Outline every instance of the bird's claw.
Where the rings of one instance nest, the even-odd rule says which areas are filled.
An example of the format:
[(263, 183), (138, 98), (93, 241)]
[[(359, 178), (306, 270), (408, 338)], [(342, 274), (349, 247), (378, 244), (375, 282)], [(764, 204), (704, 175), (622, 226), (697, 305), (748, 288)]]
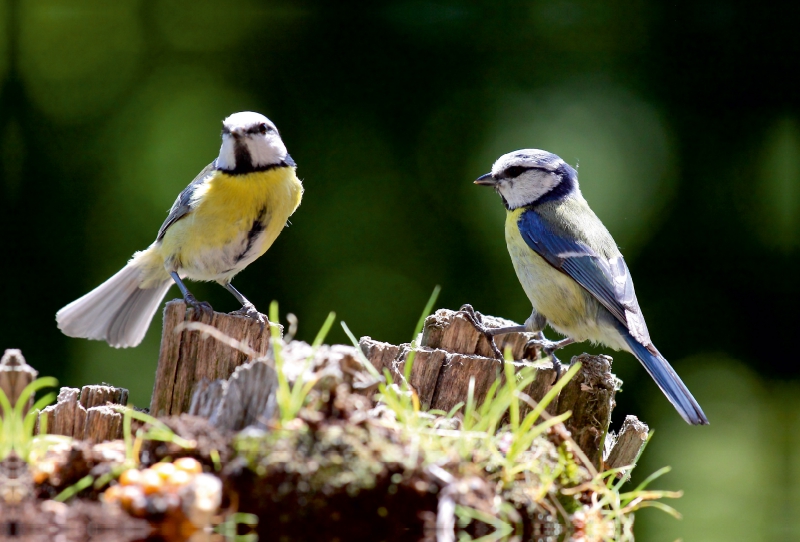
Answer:
[(526, 344), (526, 348), (538, 347), (541, 351), (546, 352), (552, 352), (560, 348), (559, 341), (553, 341), (546, 339), (542, 337), (529, 340)]
[(247, 303), (241, 307), (243, 308), (237, 310), (230, 313), (232, 315), (243, 316), (256, 321), (260, 324), (262, 333), (266, 325), (267, 321), (266, 316), (258, 311), (252, 303)]
[(554, 352), (557, 350), (574, 342), (575, 341), (569, 338), (558, 341), (552, 341), (545, 338), (542, 332), (536, 333), (536, 338), (529, 340), (526, 344), (526, 349), (533, 347), (540, 349), (545, 355), (545, 356), (550, 358), (554, 369), (556, 372), (556, 382), (560, 378), (563, 371), (563, 367), (560, 361), (556, 356)]
[(460, 310), (476, 329), (486, 337), (494, 354), (497, 359), (503, 359), (503, 356), (494, 341), (494, 336), (490, 333), (490, 329), (483, 324), (481, 315), (475, 311), (473, 307), (469, 304), (465, 304), (460, 309)]
[(213, 315), (214, 311), (212, 307), (209, 302), (203, 301), (198, 301), (194, 296), (190, 295), (185, 297), (185, 301), (188, 307), (192, 308), (196, 311), (209, 315)]

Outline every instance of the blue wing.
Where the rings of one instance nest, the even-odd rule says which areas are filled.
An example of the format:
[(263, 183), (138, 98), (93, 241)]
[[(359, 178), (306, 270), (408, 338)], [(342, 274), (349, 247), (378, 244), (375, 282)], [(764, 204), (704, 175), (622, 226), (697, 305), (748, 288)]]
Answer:
[(554, 267), (571, 277), (608, 309), (615, 318), (627, 328), (636, 339), (646, 345), (652, 344), (638, 304), (629, 271), (621, 255), (608, 259), (596, 253), (591, 247), (580, 241), (564, 237), (548, 225), (535, 210), (529, 209), (520, 216), (518, 226), (521, 234), (528, 246)]
[(610, 258), (603, 257), (583, 242), (565, 237), (551, 227), (534, 210), (530, 209), (522, 214), (518, 222), (519, 231), (528, 246), (554, 267), (571, 277), (608, 309), (617, 321), (616, 327), (625, 341), (684, 419), (691, 424), (708, 424), (708, 420), (697, 402), (664, 357), (658, 351), (652, 343), (636, 297), (629, 271), (621, 255)]

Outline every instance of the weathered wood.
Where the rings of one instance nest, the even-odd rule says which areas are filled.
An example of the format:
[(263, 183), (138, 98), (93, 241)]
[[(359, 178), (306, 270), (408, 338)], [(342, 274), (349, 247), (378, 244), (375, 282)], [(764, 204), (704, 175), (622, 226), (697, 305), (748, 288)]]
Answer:
[(467, 401), (470, 379), (474, 377), (474, 396), (475, 404), (480, 405), (484, 400), (489, 389), (494, 382), (498, 375), (504, 381), (502, 361), (475, 355), (449, 354), (442, 366), (435, 392), (431, 402), (431, 408), (443, 410), (447, 412), (460, 402)]
[(121, 405), (127, 405), (129, 392), (126, 388), (118, 388), (108, 385), (88, 385), (81, 388), (79, 403), (86, 409), (97, 406), (101, 406), (109, 403)]
[[(0, 388), (9, 400), (11, 405), (15, 405), (26, 386), (36, 379), (38, 372), (27, 364), (20, 350), (16, 349), (6, 349), (0, 361)], [(32, 395), (28, 401), (25, 412), (33, 406), (34, 398)], [(0, 415), (3, 413), (0, 408)]]
[(276, 394), (278, 383), (275, 370), (264, 361), (256, 361), (237, 367), (227, 382), (222, 399), (218, 408), (209, 419), (213, 426), (235, 430), (239, 430), (252, 426), (259, 428), (266, 428), (268, 423), (272, 419), (277, 407)]
[(378, 372), (382, 374), (384, 368), (392, 370), (394, 362), (399, 356), (401, 347), (387, 343), (374, 340), (367, 336), (360, 338), (359, 345), (366, 358), (371, 362)]
[[(421, 346), (443, 349), (449, 352), (471, 355), (476, 355), (488, 358), (495, 358), (494, 352), (484, 334), (478, 331), (463, 311), (454, 311), (447, 309), (440, 309), (426, 319), (422, 334)], [(513, 359), (524, 359), (526, 343), (532, 338), (532, 334), (520, 333), (509, 333), (509, 334), (495, 336), (495, 344), (500, 351), (504, 352), (506, 346), (510, 346)], [(512, 321), (475, 312), (483, 325), (489, 328), (507, 327), (519, 325)]]
[[(625, 467), (629, 466), (634, 467), (637, 457), (646, 443), (649, 431), (649, 427), (644, 423), (638, 420), (636, 416), (628, 415), (625, 420), (618, 435), (611, 433), (606, 437), (611, 443), (609, 452), (604, 462), (607, 469)], [(630, 469), (626, 469), (617, 474), (617, 478), (622, 478), (628, 475)]]
[[(277, 375), (274, 368), (274, 352), (271, 348), (263, 358), (238, 366), (228, 380), (202, 381), (197, 385), (192, 398), (189, 414), (208, 418), (211, 424), (218, 428), (237, 431), (249, 427), (264, 429), (277, 412), (276, 396), (278, 384)], [(354, 347), (342, 345), (323, 345), (315, 350), (309, 344), (299, 341), (293, 341), (288, 344), (282, 344), (281, 353), (284, 374), (293, 386), (297, 381), (306, 382), (313, 381), (318, 389), (333, 389), (344, 381), (357, 389), (360, 384), (370, 385), (363, 377), (364, 370), (356, 359), (356, 351)]]
[[(539, 403), (552, 388), (556, 381), (556, 372), (551, 361), (540, 360), (536, 362), (537, 367), (533, 382), (528, 387), (524, 392), (535, 401)], [(556, 413), (558, 404), (559, 396), (549, 403), (545, 410), (551, 414)], [(523, 414), (527, 412), (528, 408), (522, 408)]]
[(598, 466), (602, 459), (601, 453), (604, 435), (609, 427), (611, 413), (615, 405), (615, 394), (621, 383), (611, 372), (611, 357), (602, 355), (594, 356), (587, 354), (582, 354), (573, 358), (571, 365), (578, 361), (582, 364), (582, 368), (560, 393), (556, 413), (573, 412), (565, 424), (575, 441), (589, 458)]
[[(422, 347), (414, 350), (415, 354), (412, 363), (409, 383), (416, 392), (423, 408), (440, 408), (433, 406), (434, 395), (439, 384), (439, 375), (446, 362), (448, 354), (445, 350)], [(404, 375), (411, 350), (409, 345), (403, 345), (392, 366), (393, 375)]]
[[(440, 309), (426, 319), (417, 356), (412, 369), (411, 384), (420, 397), (421, 403), (437, 409), (448, 410), (460, 402), (466, 401), (470, 377), (475, 379), (475, 400), (481, 401), (499, 373), (504, 380), (501, 362), (496, 359), (485, 335), (478, 331), (463, 311)], [(378, 369), (389, 368), (392, 375), (402, 375), (409, 350), (407, 345), (396, 346), (364, 337), (360, 342), (363, 353)], [(535, 401), (541, 401), (555, 383), (556, 373), (549, 360), (535, 361), (537, 370), (534, 380), (525, 391)], [(514, 359), (519, 360), (531, 355), (538, 356), (538, 352), (525, 348), (532, 335), (525, 333), (512, 333), (495, 337), (495, 343), (501, 351), (508, 345)], [(490, 328), (516, 326), (515, 322), (487, 315), (476, 313), (483, 325)], [(547, 406), (548, 413), (555, 413), (559, 402), (557, 398)]]
[(86, 416), (84, 428), (84, 432), (81, 438), (94, 444), (110, 440), (114, 440), (122, 438), (123, 434), (123, 415), (110, 406), (95, 406), (86, 409)]
[[(479, 404), (483, 401), (489, 388), (498, 376), (504, 383), (505, 377), (501, 361), (494, 358), (488, 340), (473, 324), (463, 311), (441, 309), (426, 319), (421, 341), (411, 375), (410, 384), (417, 392), (423, 406), (448, 411), (467, 398), (470, 379), (474, 379), (474, 399)], [(565, 425), (586, 455), (599, 466), (601, 459), (601, 448), (615, 403), (613, 398), (621, 382), (611, 373), (611, 358), (607, 356), (592, 356), (585, 354), (572, 359), (582, 363), (582, 368), (545, 410), (552, 415), (569, 411), (573, 412)], [(398, 348), (365, 337), (360, 343), (363, 353), (378, 367), (386, 367), (392, 357), (391, 373), (399, 383), (409, 351), (408, 346)], [(534, 379), (525, 392), (533, 401), (540, 402), (552, 388), (556, 380), (556, 373), (550, 360), (534, 360), (525, 363), (538, 367)], [(538, 357), (539, 353), (526, 348), (531, 335), (526, 333), (512, 333), (494, 338), (500, 351), (508, 345), (515, 360), (523, 360), (530, 355)], [(481, 324), (489, 328), (515, 326), (514, 322), (476, 313)]]
[(76, 435), (83, 435), (85, 425), (86, 409), (79, 402), (80, 390), (76, 388), (62, 387), (57, 397), (57, 403), (46, 407), (40, 412), (37, 427), (37, 433), (43, 417), (47, 417), (47, 433), (72, 437)]
[(204, 379), (196, 384), (189, 410), (189, 414), (192, 415), (210, 418), (220, 405), (226, 388), (226, 380), (217, 380), (210, 382)]
[(87, 439), (94, 443), (122, 438), (122, 415), (108, 404), (127, 405), (128, 390), (107, 385), (88, 385), (79, 390), (75, 388), (62, 387), (58, 395), (56, 404), (45, 407), (39, 415), (36, 428), (37, 434), (45, 416), (47, 420), (47, 433), (68, 436), (82, 440)]
[(204, 379), (210, 381), (228, 378), (238, 366), (248, 361), (247, 355), (223, 342), (215, 340), (206, 340), (201, 332), (184, 329), (176, 332), (176, 328), (185, 321), (200, 322), (210, 325), (222, 333), (247, 345), (261, 357), (268, 351), (270, 334), (269, 325), (263, 326), (255, 320), (239, 315), (214, 312), (210, 314), (192, 309), (187, 310), (183, 301), (174, 300), (167, 303), (164, 312), (164, 321), (161, 346), (153, 393), (151, 400), (150, 411), (154, 416), (175, 415), (188, 411), (191, 404), (192, 393), (197, 383)]

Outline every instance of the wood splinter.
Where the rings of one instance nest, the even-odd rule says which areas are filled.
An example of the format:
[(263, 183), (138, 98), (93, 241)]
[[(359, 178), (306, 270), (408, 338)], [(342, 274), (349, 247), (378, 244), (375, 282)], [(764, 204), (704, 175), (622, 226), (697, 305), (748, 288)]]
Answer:
[(635, 416), (628, 415), (622, 425), (619, 434), (609, 433), (604, 462), (606, 469), (628, 467), (632, 467), (617, 473), (618, 478), (628, 477), (639, 455), (646, 444), (649, 432), (649, 427)]

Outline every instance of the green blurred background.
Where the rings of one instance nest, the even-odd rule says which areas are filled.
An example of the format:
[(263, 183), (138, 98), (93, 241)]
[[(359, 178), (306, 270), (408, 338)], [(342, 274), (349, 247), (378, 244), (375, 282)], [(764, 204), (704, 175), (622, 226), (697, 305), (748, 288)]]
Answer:
[[(537, 0), (528, 2), (398, 1), (387, 3), (121, 0), (0, 0), (0, 195), (1, 348), (20, 347), (31, 364), (69, 386), (103, 381), (130, 388), (134, 402), (146, 406), (152, 386), (160, 331), (158, 315), (141, 347), (125, 351), (62, 336), (54, 324), (56, 310), (106, 279), (151, 242), (177, 193), (217, 154), (222, 117), (239, 110), (261, 111), (277, 123), (307, 189), (303, 203), (271, 250), (236, 279), (236, 286), (264, 311), (273, 298), (300, 319), (299, 338), (310, 340), (331, 309), (357, 333), (396, 343), (407, 340), (434, 284), (444, 286), (438, 305), (455, 309), (467, 301), (481, 311), (523, 321), (531, 309), (516, 279), (503, 240), (504, 211), (497, 195), (470, 183), (506, 151), (529, 147), (551, 150), (579, 168), (582, 191), (626, 254), (654, 340), (683, 376), (711, 419), (710, 428), (686, 427), (631, 355), (617, 354), (614, 369), (625, 383), (616, 416), (634, 412), (657, 429), (638, 476), (668, 464), (675, 469), (656, 485), (687, 492), (675, 505), (686, 517), (680, 522), (652, 509), (638, 515), (639, 540), (784, 540), (800, 537), (800, 392), (796, 349), (800, 231), (800, 102), (795, 81), (798, 68), (797, 8), (752, 2), (690, 1)], [(217, 285), (193, 284), (192, 291), (222, 311), (238, 308), (233, 298)], [(602, 350), (581, 344), (565, 354)], [(339, 328), (328, 338), (343, 343)]]

